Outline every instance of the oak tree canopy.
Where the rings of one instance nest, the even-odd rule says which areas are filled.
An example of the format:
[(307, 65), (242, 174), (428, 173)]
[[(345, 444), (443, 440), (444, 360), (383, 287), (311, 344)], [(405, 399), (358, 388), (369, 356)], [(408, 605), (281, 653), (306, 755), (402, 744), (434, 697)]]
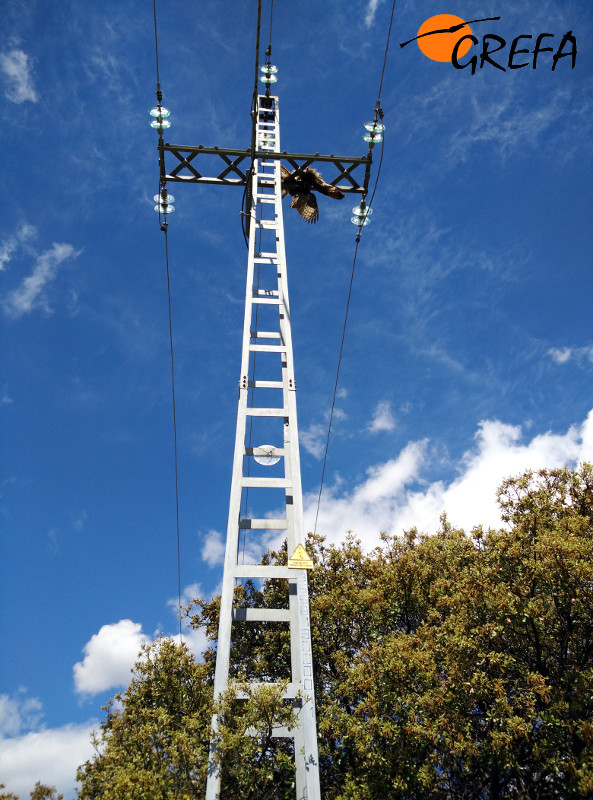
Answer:
[[(411, 530), (400, 536), (382, 535), (380, 547), (367, 554), (352, 534), (340, 545), (327, 546), (321, 536), (309, 536), (307, 548), (317, 567), (309, 573), (322, 789), (324, 800), (532, 799), (593, 797), (593, 466), (532, 472), (505, 481), (497, 494), (506, 526), (500, 530), (458, 530), (443, 516), (438, 534), (430, 536)], [(96, 741), (96, 755), (79, 769), (80, 800), (168, 800), (204, 797), (212, 705), (214, 649), (208, 649), (200, 663), (169, 639), (146, 647), (127, 690), (111, 701)], [(271, 738), (274, 725), (290, 723), (291, 713), (272, 689), (255, 693), (249, 701), (236, 700), (234, 689), (221, 703), (220, 751), (223, 765), (223, 799), (294, 800), (293, 771), (287, 740)], [(236, 625), (231, 666), (237, 689), (247, 681), (288, 677), (289, 633), (281, 623)], [(243, 606), (278, 606), (287, 589), (283, 581), (271, 580), (259, 588), (250, 583), (236, 589)], [(192, 624), (204, 626), (212, 643), (217, 631), (219, 598), (195, 602)], [(286, 563), (286, 550), (266, 553), (266, 563)], [(246, 728), (256, 728), (257, 736), (244, 736)]]

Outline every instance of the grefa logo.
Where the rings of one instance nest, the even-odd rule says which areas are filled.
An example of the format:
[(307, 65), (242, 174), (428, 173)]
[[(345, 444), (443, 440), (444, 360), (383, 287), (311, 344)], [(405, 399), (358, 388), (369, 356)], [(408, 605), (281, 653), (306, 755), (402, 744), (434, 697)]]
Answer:
[[(576, 66), (577, 46), (576, 38), (570, 29), (560, 39), (553, 33), (543, 32), (535, 36), (531, 34), (522, 34), (515, 37), (507, 48), (507, 41), (502, 37), (493, 33), (484, 34), (481, 41), (473, 34), (470, 24), (500, 20), (500, 16), (466, 21), (456, 15), (448, 14), (440, 14), (429, 18), (421, 25), (417, 35), (413, 38), (400, 44), (401, 49), (416, 40), (423, 54), (432, 60), (442, 62), (450, 62), (455, 69), (462, 70), (469, 67), (473, 76), (479, 66), (481, 70), (486, 64), (503, 72), (515, 69), (520, 69), (531, 65), (533, 69), (544, 65), (554, 71), (561, 59), (569, 58), (572, 70)], [(464, 59), (473, 46), (477, 46), (469, 58)]]

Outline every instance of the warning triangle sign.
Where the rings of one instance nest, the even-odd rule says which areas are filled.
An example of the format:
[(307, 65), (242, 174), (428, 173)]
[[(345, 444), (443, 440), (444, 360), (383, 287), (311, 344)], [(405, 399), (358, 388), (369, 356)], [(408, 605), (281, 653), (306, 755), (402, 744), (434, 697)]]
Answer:
[(313, 562), (303, 545), (299, 544), (288, 560), (288, 567), (298, 569), (312, 569), (314, 566)]

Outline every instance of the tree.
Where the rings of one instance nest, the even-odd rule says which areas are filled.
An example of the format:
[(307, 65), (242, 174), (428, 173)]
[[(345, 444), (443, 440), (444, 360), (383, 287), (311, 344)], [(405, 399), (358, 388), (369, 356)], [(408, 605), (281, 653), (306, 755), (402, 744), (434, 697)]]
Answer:
[[(107, 714), (99, 735), (94, 735), (95, 757), (78, 768), (77, 779), (82, 783), (79, 800), (163, 800), (203, 798), (205, 790), (212, 715), (214, 708), (221, 722), (217, 738), (217, 757), (224, 765), (223, 780), (230, 797), (273, 799), (279, 786), (291, 785), (292, 769), (288, 756), (271, 736), (274, 725), (295, 724), (292, 709), (284, 707), (280, 688), (265, 687), (250, 694), (249, 702), (238, 701), (237, 694), (249, 689), (238, 680), (220, 702), (212, 705), (213, 660), (210, 656), (202, 663), (196, 662), (185, 646), (168, 639), (161, 639), (144, 647), (129, 687), (104, 706)], [(248, 728), (257, 735), (245, 737)], [(270, 766), (273, 757), (273, 774)]]
[[(64, 794), (58, 794), (56, 788), (52, 786), (50, 787), (37, 782), (30, 794), (30, 800), (63, 800)], [(19, 800), (18, 796), (10, 792), (0, 792), (0, 800)], [(5, 788), (5, 784), (0, 784), (0, 790)]]
[(173, 641), (164, 639), (143, 648), (142, 657), (136, 665), (132, 681), (124, 694), (118, 694), (105, 708), (107, 714), (99, 735), (94, 735), (95, 757), (80, 767), (76, 776), (83, 786), (78, 796), (83, 800), (98, 798), (105, 800), (141, 800), (145, 798), (202, 797), (207, 763), (208, 732), (210, 724), (212, 686), (210, 665), (197, 663), (185, 648), (177, 646)]
[(54, 786), (49, 787), (37, 782), (33, 790), (30, 795), (30, 800), (63, 800), (64, 796), (63, 794), (58, 794)]
[[(326, 546), (322, 537), (309, 535), (308, 550), (317, 567), (310, 573), (311, 613), (323, 798), (327, 800), (417, 800), (423, 798), (472, 800), (574, 798), (593, 796), (593, 470), (588, 464), (580, 468), (530, 472), (503, 483), (498, 499), (508, 527), (498, 531), (457, 531), (444, 516), (435, 537), (410, 531), (401, 537), (383, 535), (380, 546), (368, 554), (351, 534), (340, 546)], [(96, 758), (80, 769), (81, 798), (202, 797), (208, 749), (214, 650), (208, 649), (199, 665), (182, 649), (164, 641), (146, 653), (127, 692), (118, 698), (121, 708), (109, 707)], [(230, 667), (237, 685), (221, 703), (219, 743), (223, 769), (223, 798), (295, 799), (287, 740), (270, 738), (273, 726), (290, 720), (290, 711), (273, 692), (242, 701), (236, 699), (241, 684), (264, 678), (289, 678), (289, 633), (283, 624), (236, 625)], [(271, 579), (260, 589), (249, 582), (236, 590), (238, 604), (275, 607), (288, 600), (285, 582)], [(215, 640), (220, 600), (197, 601), (193, 621)], [(286, 549), (265, 555), (266, 563), (286, 563)], [(257, 737), (245, 737), (246, 728), (257, 726)]]

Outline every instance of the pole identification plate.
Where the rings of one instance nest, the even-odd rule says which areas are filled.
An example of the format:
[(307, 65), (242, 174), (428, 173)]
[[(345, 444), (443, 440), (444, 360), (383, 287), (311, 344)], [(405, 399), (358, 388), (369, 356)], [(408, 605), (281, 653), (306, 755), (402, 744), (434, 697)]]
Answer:
[(312, 569), (314, 566), (313, 562), (303, 545), (299, 544), (288, 560), (288, 567), (296, 569)]

